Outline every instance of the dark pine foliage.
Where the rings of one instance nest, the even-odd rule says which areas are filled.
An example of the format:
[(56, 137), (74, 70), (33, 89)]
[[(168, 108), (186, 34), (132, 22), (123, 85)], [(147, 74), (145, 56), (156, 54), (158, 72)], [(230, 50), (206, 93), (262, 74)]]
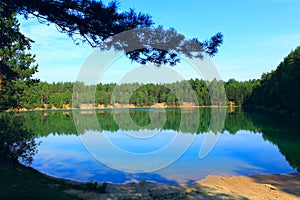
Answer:
[[(142, 64), (153, 63), (157, 65), (166, 64), (174, 65), (180, 61), (180, 54), (196, 58), (202, 58), (205, 53), (213, 57), (218, 51), (218, 47), (223, 43), (223, 37), (221, 33), (217, 33), (208, 40), (201, 42), (196, 39), (187, 39), (173, 29), (166, 30), (161, 27), (153, 28), (154, 23), (150, 16), (142, 13), (136, 13), (133, 9), (123, 12), (119, 12), (117, 2), (113, 1), (106, 5), (101, 1), (89, 0), (3, 0), (0, 4), (4, 9), (24, 15), (25, 17), (34, 16), (38, 18), (41, 23), (54, 23), (60, 32), (66, 33), (69, 36), (78, 44), (81, 42), (87, 42), (93, 47), (99, 47), (102, 49), (108, 49), (112, 48), (116, 50), (123, 51), (131, 60)], [(110, 38), (126, 31), (126, 35), (117, 36), (114, 40)]]
[(275, 70), (268, 73), (263, 74), (260, 83), (260, 87), (255, 88), (249, 100), (245, 104), (247, 105), (263, 107), (268, 109), (285, 111), (290, 114), (294, 114), (299, 113), (300, 109), (300, 53), (300, 47), (298, 47), (287, 56), (278, 66)]
[(37, 66), (35, 63), (35, 57), (28, 52), (30, 49), (32, 40), (24, 36), (19, 30), (19, 24), (16, 18), (16, 14), (7, 10), (0, 6), (0, 111), (12, 107), (19, 107), (20, 99), (23, 94), (24, 88), (37, 81), (31, 78), (33, 74), (37, 71)]

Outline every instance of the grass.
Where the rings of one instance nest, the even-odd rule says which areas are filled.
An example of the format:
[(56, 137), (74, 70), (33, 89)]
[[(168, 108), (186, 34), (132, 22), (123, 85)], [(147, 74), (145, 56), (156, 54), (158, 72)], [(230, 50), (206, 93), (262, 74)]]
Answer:
[(62, 200), (60, 199), (69, 200), (75, 200), (79, 198), (67, 194), (62, 192), (70, 186), (62, 181), (54, 179), (45, 175), (40, 173), (34, 169), (20, 165), (15, 167), (0, 166), (0, 200), (10, 200), (29, 199), (33, 200), (36, 199), (41, 200), (39, 199), (44, 199), (51, 200), (49, 199)]

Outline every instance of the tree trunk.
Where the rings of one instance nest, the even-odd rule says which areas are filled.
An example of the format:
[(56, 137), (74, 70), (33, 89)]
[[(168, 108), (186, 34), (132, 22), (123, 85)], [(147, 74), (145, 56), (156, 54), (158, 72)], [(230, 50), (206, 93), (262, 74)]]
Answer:
[(3, 78), (1, 73), (0, 76), (0, 92), (2, 90), (3, 86), (2, 87)]

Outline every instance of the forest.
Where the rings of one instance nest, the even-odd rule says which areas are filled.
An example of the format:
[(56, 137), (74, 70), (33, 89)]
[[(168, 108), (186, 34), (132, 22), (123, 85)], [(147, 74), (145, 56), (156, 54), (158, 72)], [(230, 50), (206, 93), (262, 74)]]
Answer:
[(245, 101), (244, 105), (258, 108), (262, 108), (270, 110), (275, 110), (280, 111), (287, 114), (294, 114), (299, 115), (300, 107), (300, 49), (300, 45), (286, 57), (284, 59), (278, 66), (277, 68), (269, 73), (264, 73), (261, 78), (259, 87), (254, 88), (252, 93), (250, 97)]
[[(219, 105), (223, 103), (239, 106), (261, 108), (272, 110), (278, 110), (290, 114), (294, 114), (300, 111), (300, 46), (293, 51), (280, 63), (276, 69), (268, 73), (264, 73), (260, 79), (244, 81), (239, 81), (232, 79), (225, 81), (215, 80), (210, 81), (195, 79), (186, 80), (178, 82), (165, 84), (150, 84), (132, 83), (120, 84), (112, 83), (108, 84), (86, 85), (83, 83), (62, 82), (54, 83), (41, 82), (33, 84), (24, 87), (23, 95), (18, 96), (18, 107), (27, 109), (42, 108), (64, 108), (65, 105), (72, 105), (72, 96), (77, 97), (76, 102), (83, 104), (93, 104), (96, 106), (100, 104), (107, 106), (115, 104), (132, 104), (136, 106), (150, 106), (159, 103), (164, 103), (168, 106), (180, 106), (184, 102), (189, 102), (199, 106), (210, 106)], [(74, 86), (80, 95), (76, 96), (73, 92)], [(225, 90), (227, 99), (223, 101), (224, 96), (222, 92)], [(79, 108), (80, 104), (72, 106)]]
[[(195, 79), (166, 84), (147, 84), (131, 83), (118, 85), (114, 83), (91, 85), (85, 85), (79, 82), (63, 82), (53, 83), (41, 82), (32, 77), (38, 70), (34, 55), (30, 54), (32, 40), (21, 33), (18, 21), (16, 17), (16, 10), (26, 15), (34, 10), (28, 9), (32, 7), (40, 12), (40, 8), (27, 1), (21, 1), (16, 4), (8, 0), (1, 3), (0, 11), (1, 31), (0, 52), (1, 56), (0, 81), (0, 111), (17, 108), (33, 109), (37, 108), (46, 109), (80, 108), (81, 104), (88, 104), (110, 106), (117, 104), (132, 104), (140, 107), (153, 105), (159, 103), (164, 103), (169, 106), (178, 106), (186, 102), (201, 106), (230, 105), (261, 108), (272, 110), (280, 110), (290, 114), (294, 114), (300, 112), (300, 82), (300, 46), (291, 52), (279, 65), (275, 70), (262, 75), (261, 79), (244, 81), (239, 81), (232, 79), (226, 81), (214, 80), (210, 81)], [(127, 56), (132, 60), (142, 64), (150, 62), (158, 65), (163, 64), (175, 65), (179, 61), (173, 51), (167, 52), (161, 52), (157, 49), (142, 48), (140, 52), (131, 51)], [(115, 20), (121, 19), (128, 23), (122, 24), (122, 29), (127, 30), (134, 23), (138, 28), (151, 26), (153, 23), (149, 16), (132, 12), (122, 14)], [(200, 43), (197, 39), (191, 40), (201, 46), (203, 50), (192, 49), (187, 52), (181, 49), (180, 52), (189, 54), (197, 50), (199, 57), (204, 52), (212, 56), (217, 53), (217, 49), (222, 43), (222, 34), (217, 34), (210, 39)], [(72, 27), (72, 24), (62, 23), (65, 19), (60, 18), (62, 10), (55, 9), (55, 16), (45, 10), (36, 17), (43, 17), (47, 20), (62, 26)], [(90, 40), (91, 45), (101, 41), (96, 35), (103, 39), (101, 29), (96, 32), (89, 33), (90, 30), (81, 34), (87, 39), (89, 35), (94, 40)], [(174, 30), (163, 30), (159, 28), (156, 30), (166, 37), (171, 33), (175, 36), (181, 38), (186, 43), (190, 43)], [(103, 7), (103, 3), (78, 5), (74, 0), (80, 11), (82, 7)], [(116, 11), (117, 5), (113, 4), (105, 9)], [(77, 33), (77, 29), (70, 29), (69, 35)], [(47, 1), (49, 7), (56, 6)], [(134, 19), (128, 22), (127, 18)], [(67, 17), (70, 13), (64, 13)], [(76, 88), (76, 94), (72, 91)], [(162, 56), (155, 56), (157, 53)], [(101, 17), (96, 19), (101, 21)], [(149, 55), (149, 51), (154, 53)], [(115, 45), (110, 43), (111, 47)], [(85, 21), (82, 26), (86, 25)]]
[[(159, 103), (164, 103), (168, 106), (172, 107), (181, 105), (185, 102), (193, 103), (199, 106), (210, 106), (227, 104), (228, 105), (243, 106), (249, 108), (261, 108), (269, 110), (275, 110), (290, 114), (297, 114), (300, 109), (300, 46), (293, 51), (280, 63), (276, 69), (268, 73), (264, 73), (260, 79), (244, 81), (238, 81), (234, 79), (229, 79), (228, 81), (214, 80), (210, 81), (197, 79), (184, 80), (179, 82), (160, 84), (152, 84), (130, 83), (122, 84), (110, 83), (106, 84), (100, 83), (96, 85), (86, 85), (80, 82), (60, 82), (56, 83), (38, 82), (26, 85), (22, 84), (23, 94), (13, 97), (17, 102), (18, 108), (32, 109), (37, 108), (49, 109), (53, 108), (62, 109), (67, 106), (75, 108), (81, 108), (79, 104), (91, 104), (97, 107), (98, 105), (109, 106), (117, 104), (132, 104), (138, 107), (150, 106)], [(72, 104), (73, 97), (78, 104)], [(226, 93), (226, 100), (224, 101), (224, 90)], [(74, 94), (74, 87), (79, 95)]]
[[(80, 82), (73, 83), (71, 82), (62, 82), (54, 83), (40, 82), (25, 88), (22, 96), (19, 96), (18, 103), (19, 108), (33, 109), (36, 108), (65, 108), (66, 105), (72, 105), (72, 99), (73, 95), (80, 104), (84, 104), (103, 105), (108, 106), (114, 104), (132, 104), (136, 106), (150, 106), (159, 103), (164, 103), (169, 106), (178, 106), (185, 102), (194, 103), (194, 105), (205, 106), (220, 105), (220, 102), (231, 102), (237, 105), (241, 105), (249, 98), (252, 93), (253, 89), (259, 85), (259, 80), (242, 81), (242, 82), (231, 79), (227, 82), (214, 80), (212, 81), (208, 81), (196, 79), (192, 79), (173, 83), (163, 84), (154, 84), (128, 83), (118, 85), (114, 83), (107, 84), (85, 85)], [(228, 101), (224, 101), (224, 95), (222, 95), (225, 89)], [(73, 87), (76, 86), (76, 92), (80, 93), (79, 95), (73, 94)], [(73, 105), (73, 107), (78, 108), (81, 106), (79, 105)]]

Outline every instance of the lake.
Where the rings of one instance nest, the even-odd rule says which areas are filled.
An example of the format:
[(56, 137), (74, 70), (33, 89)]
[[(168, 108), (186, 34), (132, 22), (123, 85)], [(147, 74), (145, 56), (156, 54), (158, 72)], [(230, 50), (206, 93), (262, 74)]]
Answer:
[(204, 178), (209, 175), (245, 175), (275, 173), (292, 173), (300, 170), (300, 147), (299, 120), (289, 119), (273, 114), (245, 112), (240, 109), (233, 111), (225, 108), (175, 109), (144, 109), (118, 109), (74, 111), (28, 112), (17, 115), (18, 119), (26, 129), (32, 131), (38, 144), (37, 148), (38, 152), (34, 156), (31, 166), (41, 172), (55, 177), (64, 178), (80, 181), (90, 181), (120, 183), (144, 180), (170, 184), (190, 183)]

